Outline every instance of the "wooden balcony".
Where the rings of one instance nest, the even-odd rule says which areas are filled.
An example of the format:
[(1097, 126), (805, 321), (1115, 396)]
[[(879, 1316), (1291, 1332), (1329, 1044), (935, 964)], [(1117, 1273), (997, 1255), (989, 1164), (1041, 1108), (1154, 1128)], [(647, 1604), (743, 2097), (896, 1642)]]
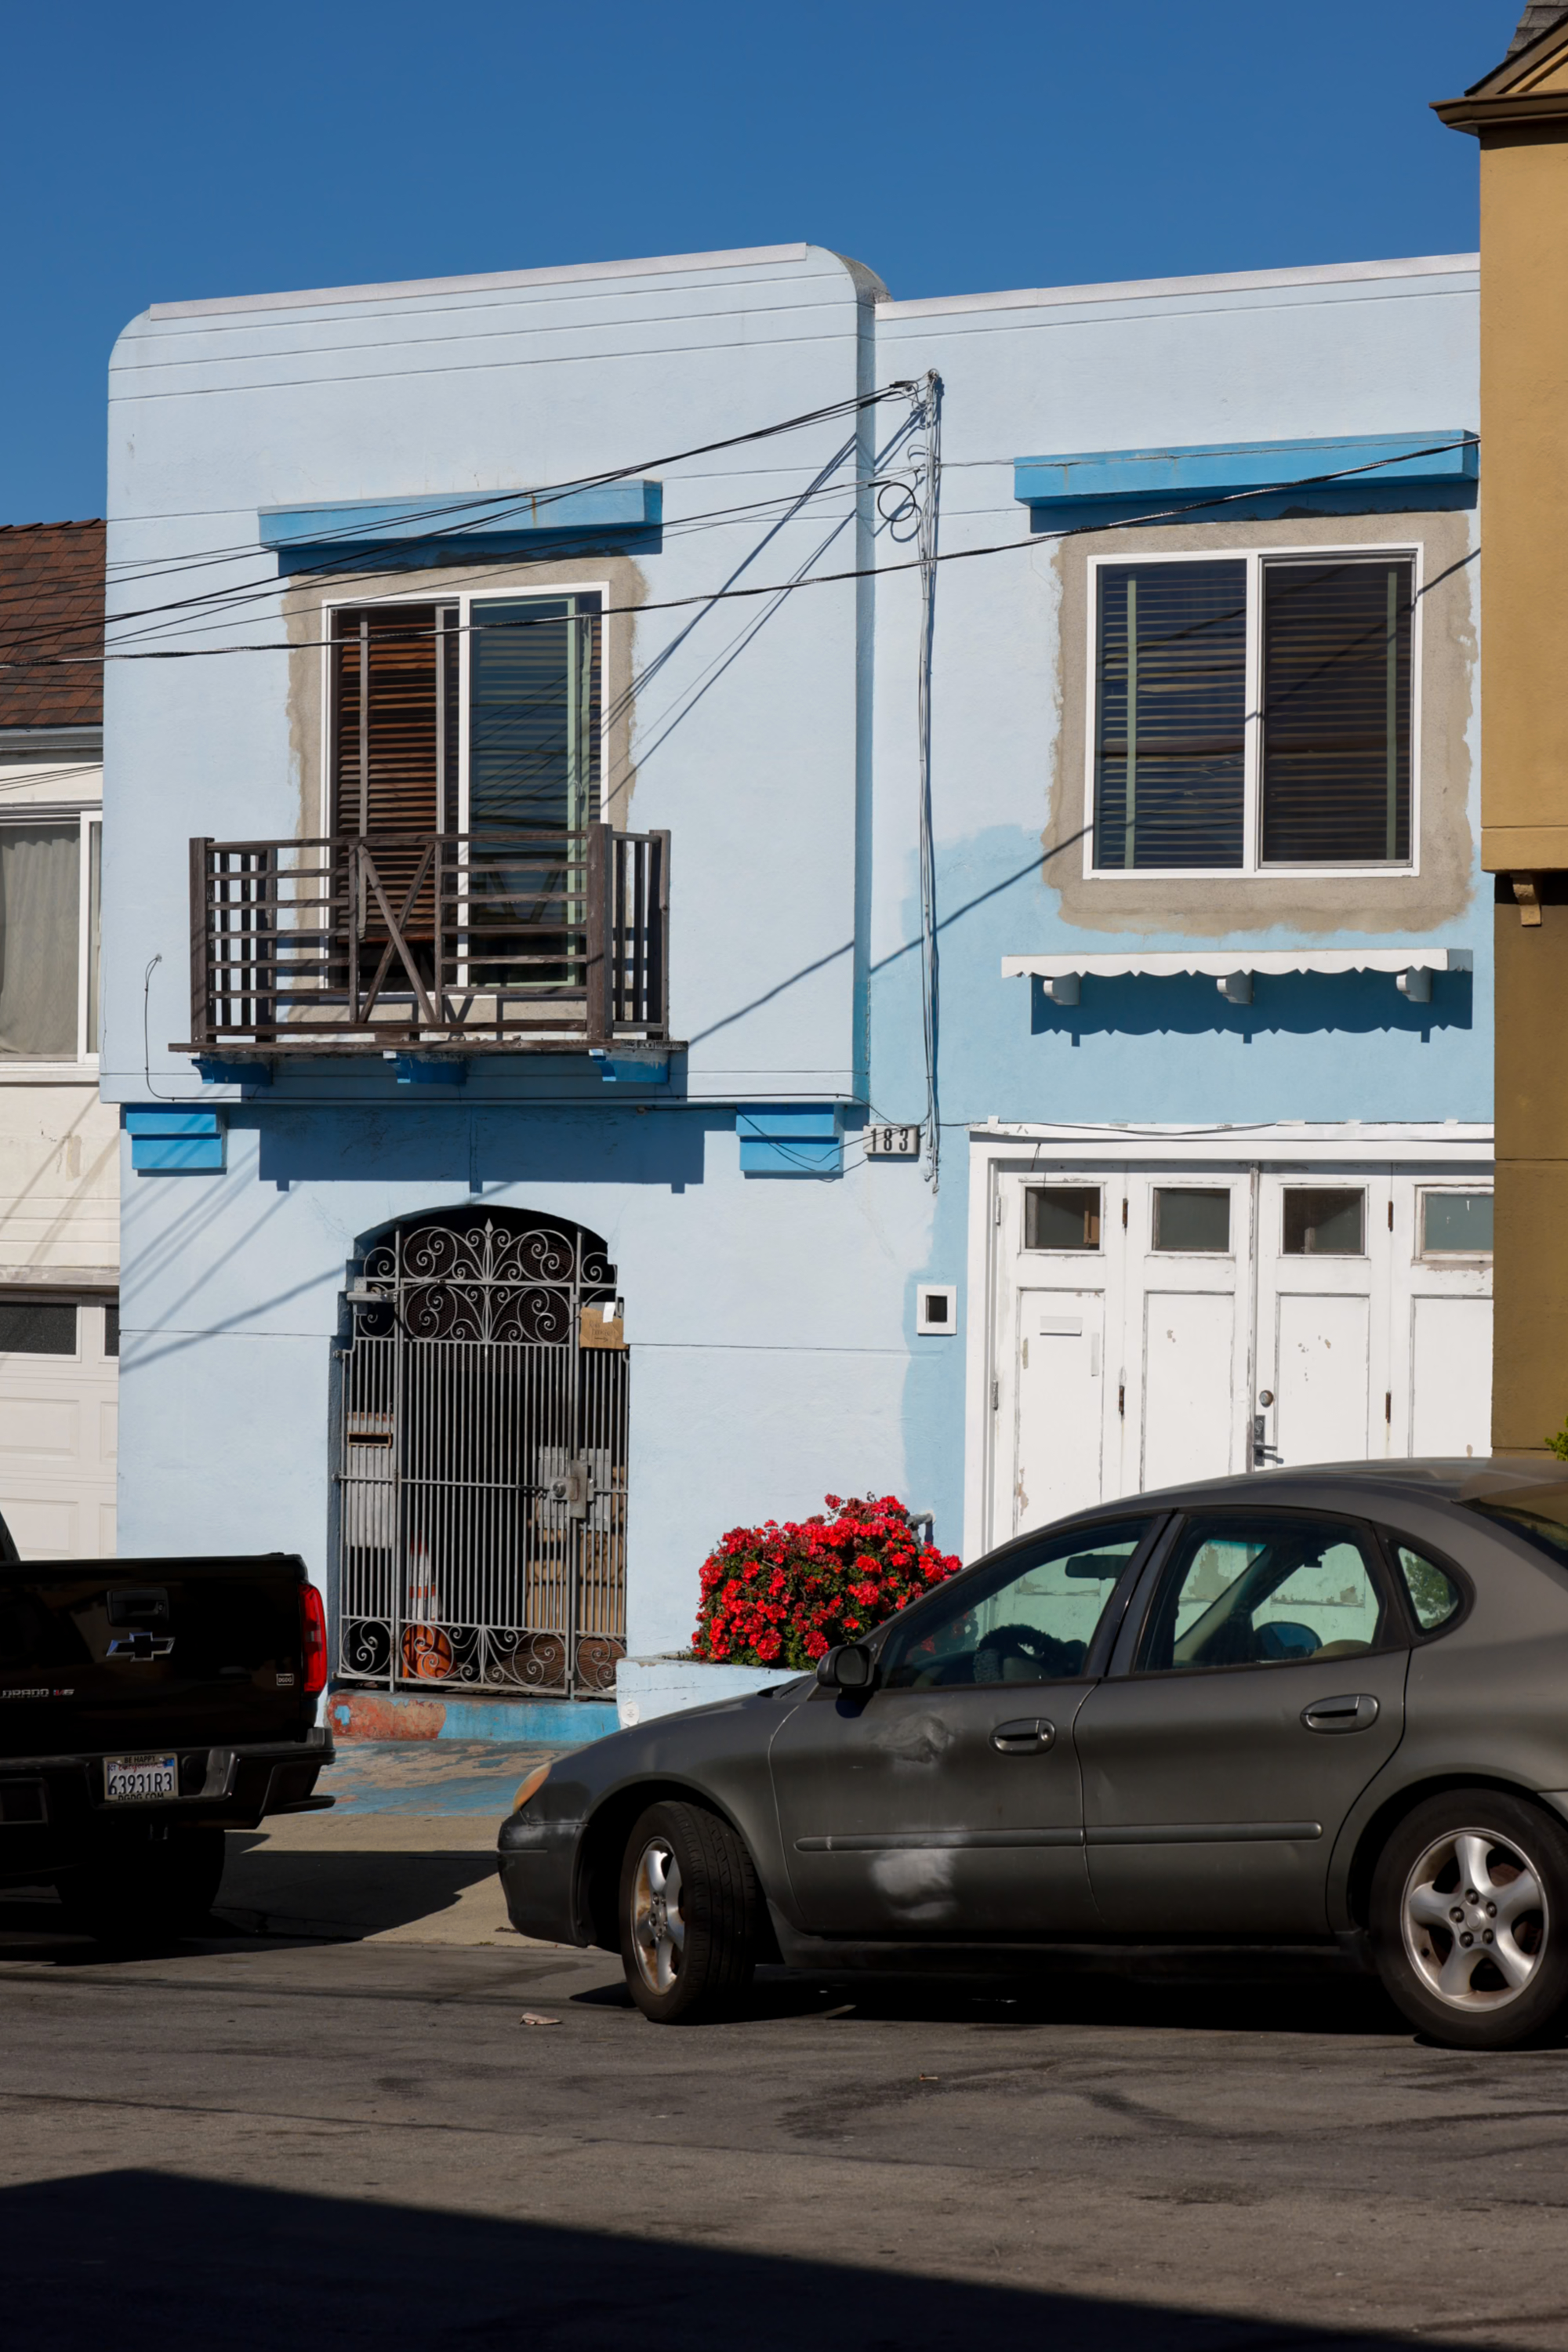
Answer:
[(191, 841), (192, 1034), (176, 1051), (289, 1057), (458, 1047), (466, 1053), (568, 1052), (668, 1042), (668, 835), (631, 835), (595, 823), (575, 835), (388, 834), (267, 842)]

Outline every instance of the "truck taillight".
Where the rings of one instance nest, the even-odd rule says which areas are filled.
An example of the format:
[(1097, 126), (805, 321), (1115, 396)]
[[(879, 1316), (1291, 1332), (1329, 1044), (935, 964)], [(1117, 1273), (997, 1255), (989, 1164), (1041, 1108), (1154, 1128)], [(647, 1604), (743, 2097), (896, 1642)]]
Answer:
[(308, 1581), (300, 1589), (301, 1644), (305, 1694), (310, 1696), (319, 1695), (326, 1687), (328, 1654), (325, 1613), (321, 1591)]

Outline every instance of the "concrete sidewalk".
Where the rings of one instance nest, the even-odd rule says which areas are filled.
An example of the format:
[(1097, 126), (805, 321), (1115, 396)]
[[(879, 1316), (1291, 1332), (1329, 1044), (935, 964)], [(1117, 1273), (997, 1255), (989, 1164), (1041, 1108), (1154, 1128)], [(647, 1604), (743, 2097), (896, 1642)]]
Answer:
[(337, 1800), (332, 1810), (266, 1821), (258, 1832), (230, 1833), (228, 1862), (216, 1915), (249, 1934), (469, 1946), (520, 1941), (507, 1919), (496, 1868), (496, 1839), (521, 1780), (538, 1764), (563, 1755), (561, 1748), (437, 1741), (344, 1743), (319, 1788)]
[[(557, 1747), (430, 1741), (345, 1744), (319, 1785), (337, 1801), (331, 1811), (275, 1817), (253, 1832), (230, 1832), (225, 1877), (214, 1915), (216, 1928), (233, 1937), (474, 1946), (522, 1943), (508, 1921), (496, 1868), (496, 1838), (521, 1780), (538, 1764), (570, 1752)], [(58, 1940), (58, 1905), (51, 1888), (0, 1891), (0, 1947)]]

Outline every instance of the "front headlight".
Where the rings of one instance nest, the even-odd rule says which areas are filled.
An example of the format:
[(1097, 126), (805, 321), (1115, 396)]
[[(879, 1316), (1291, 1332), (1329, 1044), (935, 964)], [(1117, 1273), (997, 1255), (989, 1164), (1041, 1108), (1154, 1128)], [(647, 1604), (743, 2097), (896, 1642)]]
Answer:
[(517, 1790), (511, 1810), (514, 1813), (522, 1808), (537, 1792), (551, 1774), (552, 1765), (548, 1762), (536, 1768), (522, 1782)]

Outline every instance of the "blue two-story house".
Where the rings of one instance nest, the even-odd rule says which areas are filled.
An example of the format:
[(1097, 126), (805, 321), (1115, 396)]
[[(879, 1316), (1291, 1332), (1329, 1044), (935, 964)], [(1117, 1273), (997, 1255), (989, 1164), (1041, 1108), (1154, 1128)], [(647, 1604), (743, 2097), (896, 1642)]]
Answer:
[(1489, 1365), (1491, 903), (1477, 863), (1477, 274), (1469, 256), (900, 302), (867, 269), (816, 247), (781, 247), (154, 307), (126, 329), (111, 364), (102, 1089), (124, 1108), (121, 1542), (127, 1551), (298, 1549), (328, 1591), (338, 1684), (369, 1692), (581, 1698), (607, 1691), (620, 1654), (678, 1649), (690, 1634), (700, 1561), (727, 1526), (818, 1508), (825, 1492), (897, 1491), (965, 1554), (1101, 1496), (1267, 1462), (1487, 1449)]

